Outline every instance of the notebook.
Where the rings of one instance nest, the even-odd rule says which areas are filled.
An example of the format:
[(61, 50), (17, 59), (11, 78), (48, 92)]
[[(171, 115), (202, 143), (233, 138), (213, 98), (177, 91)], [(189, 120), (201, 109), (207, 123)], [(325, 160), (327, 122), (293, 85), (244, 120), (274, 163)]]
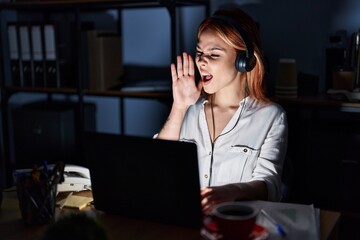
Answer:
[(85, 134), (85, 156), (89, 167), (95, 208), (106, 213), (115, 214), (175, 225), (197, 228), (201, 228), (201, 202), (199, 177), (196, 145), (193, 143), (153, 139), (144, 137), (91, 132)]

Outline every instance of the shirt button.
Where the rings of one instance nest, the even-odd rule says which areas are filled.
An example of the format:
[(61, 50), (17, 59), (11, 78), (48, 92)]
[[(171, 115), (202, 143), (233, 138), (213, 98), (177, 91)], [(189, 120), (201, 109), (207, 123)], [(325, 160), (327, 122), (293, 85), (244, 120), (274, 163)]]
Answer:
[(213, 153), (210, 151), (209, 154), (210, 155)]
[(204, 176), (207, 180), (208, 176), (206, 173)]
[(248, 150), (246, 148), (242, 151), (247, 152)]

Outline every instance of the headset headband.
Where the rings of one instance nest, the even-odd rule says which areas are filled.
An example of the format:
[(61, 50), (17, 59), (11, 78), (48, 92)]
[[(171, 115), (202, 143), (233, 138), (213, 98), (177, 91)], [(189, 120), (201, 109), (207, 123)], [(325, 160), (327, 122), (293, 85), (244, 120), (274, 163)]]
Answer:
[(214, 15), (210, 17), (210, 18), (219, 20), (224, 22), (236, 29), (240, 35), (246, 47), (246, 57), (249, 58), (253, 56), (254, 54), (254, 49), (252, 44), (248, 37), (246, 32), (244, 30), (236, 20), (230, 17), (223, 15)]

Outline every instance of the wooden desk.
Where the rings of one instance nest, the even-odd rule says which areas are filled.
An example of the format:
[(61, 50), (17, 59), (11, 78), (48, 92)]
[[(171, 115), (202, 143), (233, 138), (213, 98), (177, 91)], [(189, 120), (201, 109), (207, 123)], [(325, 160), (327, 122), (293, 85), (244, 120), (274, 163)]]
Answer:
[[(175, 226), (151, 222), (142, 220), (123, 217), (116, 215), (111, 215), (98, 212), (91, 207), (87, 207), (83, 211), (90, 211), (95, 214), (100, 221), (106, 228), (110, 236), (110, 239), (133, 239), (156, 240), (166, 239), (167, 240), (198, 240), (202, 239), (198, 230), (194, 229)], [(3, 204), (0, 210), (0, 239), (12, 240), (25, 239), (36, 239), (40, 237), (47, 225), (26, 227), (22, 221), (21, 214), (19, 209), (17, 196), (15, 191), (5, 191), (4, 194)], [(340, 213), (322, 210), (320, 212), (320, 230), (321, 240), (330, 239), (336, 239), (336, 230), (340, 217)], [(59, 217), (60, 215), (73, 210), (65, 209), (61, 210), (57, 208), (56, 217)], [(81, 194), (90, 194), (85, 192)]]

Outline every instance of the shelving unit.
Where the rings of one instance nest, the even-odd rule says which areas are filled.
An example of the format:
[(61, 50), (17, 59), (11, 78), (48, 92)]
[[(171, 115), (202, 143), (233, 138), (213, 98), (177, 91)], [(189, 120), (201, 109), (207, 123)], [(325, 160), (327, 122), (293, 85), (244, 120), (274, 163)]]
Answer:
[[(9, 148), (10, 133), (9, 132), (9, 101), (12, 95), (16, 93), (45, 93), (50, 100), (53, 94), (57, 94), (74, 95), (78, 98), (77, 102), (79, 115), (79, 124), (83, 132), (84, 112), (84, 96), (114, 97), (118, 97), (122, 106), (124, 97), (125, 98), (142, 98), (157, 99), (165, 101), (171, 99), (171, 92), (125, 92), (120, 90), (107, 90), (103, 91), (93, 90), (88, 90), (83, 87), (87, 80), (83, 73), (81, 57), (83, 53), (81, 47), (81, 22), (80, 15), (86, 13), (99, 12), (109, 10), (116, 10), (118, 15), (117, 29), (120, 33), (122, 28), (121, 15), (123, 9), (150, 8), (166, 8), (169, 14), (170, 28), (171, 34), (170, 38), (171, 44), (171, 56), (173, 60), (177, 54), (177, 9), (182, 7), (191, 6), (203, 6), (205, 15), (209, 15), (210, 8), (210, 4), (208, 0), (159, 0), (155, 1), (127, 0), (86, 0), (71, 1), (67, 0), (59, 1), (48, 1), (22, 1), (7, 3), (0, 3), (0, 47), (0, 84), (1, 104), (2, 138), (1, 142), (2, 146), (2, 157), (0, 160), (2, 163), (2, 169), (10, 169)], [(77, 60), (76, 58), (77, 79), (74, 79), (77, 85), (73, 88), (26, 87), (13, 86), (10, 81), (9, 70), (5, 69), (9, 67), (9, 60), (4, 58), (6, 49), (4, 49), (4, 40), (7, 33), (7, 20), (5, 16), (7, 11), (14, 11), (17, 15), (28, 14), (40, 14), (45, 19), (54, 14), (64, 13), (69, 14), (73, 17), (76, 31), (76, 40), (75, 45)], [(124, 112), (121, 113), (121, 133), (124, 133)], [(10, 172), (6, 172), (9, 181)]]

